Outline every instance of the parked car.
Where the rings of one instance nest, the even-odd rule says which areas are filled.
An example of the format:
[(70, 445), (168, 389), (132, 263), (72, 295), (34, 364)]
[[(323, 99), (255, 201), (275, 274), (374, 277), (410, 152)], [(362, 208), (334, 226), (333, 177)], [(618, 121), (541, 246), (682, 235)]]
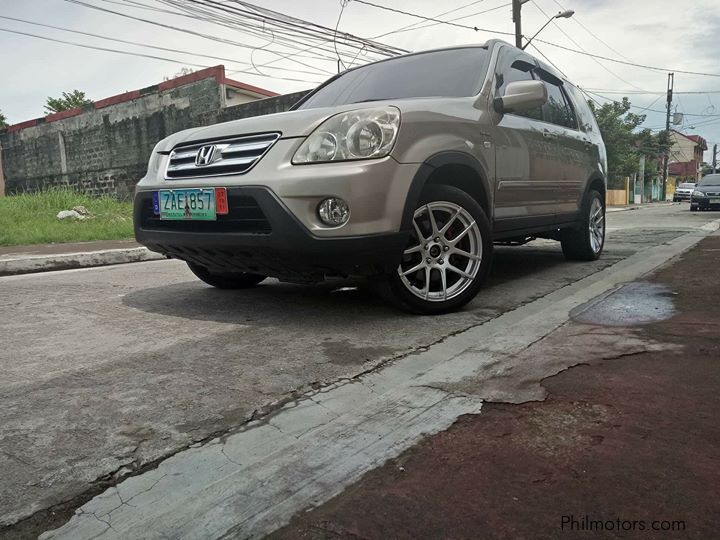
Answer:
[(591, 261), (601, 256), (605, 235), (606, 153), (596, 121), (580, 91), (552, 67), (503, 41), (493, 40), (484, 45), (454, 47), (406, 55), (350, 69), (336, 76), (309, 93), (288, 112), (238, 120), (179, 132), (160, 141), (151, 154), (147, 175), (138, 183), (135, 199), (135, 231), (137, 240), (152, 250), (186, 261), (197, 277), (218, 288), (253, 287), (268, 276), (295, 282), (315, 282), (331, 276), (362, 275), (381, 285), (405, 309), (430, 315), (457, 309), (474, 298), (490, 268), (494, 243), (520, 244), (539, 237), (558, 240), (567, 259)]
[(720, 174), (710, 174), (703, 177), (696, 187), (692, 194), (691, 203), (691, 211), (715, 209), (720, 209)]
[(673, 202), (688, 201), (690, 200), (696, 185), (695, 183), (681, 183), (676, 189), (673, 198)]

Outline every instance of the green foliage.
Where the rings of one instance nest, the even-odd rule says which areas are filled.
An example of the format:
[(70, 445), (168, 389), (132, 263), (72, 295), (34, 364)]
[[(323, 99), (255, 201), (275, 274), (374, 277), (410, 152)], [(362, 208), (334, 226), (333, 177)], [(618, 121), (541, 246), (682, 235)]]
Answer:
[(5, 115), (0, 110), (0, 129), (2, 129), (8, 127), (7, 121)]
[[(109, 197), (90, 197), (66, 188), (51, 188), (41, 192), (0, 197), (0, 245), (24, 245), (53, 242), (57, 243), (99, 240), (125, 239), (133, 237), (132, 213), (132, 203), (118, 201)], [(73, 220), (57, 220), (57, 213), (80, 205), (86, 207), (93, 217), (81, 221)]]
[(46, 102), (45, 109), (46, 114), (50, 114), (80, 107), (92, 103), (92, 101), (87, 98), (84, 92), (77, 90), (73, 90), (71, 93), (63, 92), (61, 98), (54, 98), (48, 97)]
[(665, 131), (656, 135), (647, 129), (637, 131), (638, 127), (645, 121), (645, 115), (640, 115), (630, 112), (631, 104), (627, 97), (623, 97), (622, 102), (608, 102), (599, 106), (591, 101), (589, 105), (596, 117), (607, 150), (608, 160), (608, 172), (610, 177), (620, 177), (629, 176), (638, 171), (638, 162), (640, 155), (644, 154), (648, 159), (646, 166), (646, 173), (651, 171), (650, 162), (655, 160), (663, 154), (669, 143), (669, 136)]

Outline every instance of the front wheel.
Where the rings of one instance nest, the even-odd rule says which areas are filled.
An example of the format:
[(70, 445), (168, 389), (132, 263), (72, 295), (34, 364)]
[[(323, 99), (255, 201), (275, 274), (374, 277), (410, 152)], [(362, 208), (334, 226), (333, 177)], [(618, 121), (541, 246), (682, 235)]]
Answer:
[(205, 267), (193, 263), (187, 262), (189, 269), (202, 281), (214, 287), (222, 289), (243, 289), (252, 287), (258, 284), (266, 278), (265, 276), (241, 272), (237, 272), (221, 273), (211, 272)]
[(399, 266), (389, 277), (390, 288), (395, 300), (405, 309), (420, 314), (440, 314), (458, 309), (474, 298), (482, 284), (489, 270), (493, 247), (489, 222), (481, 206), (464, 191), (445, 185), (433, 185), (425, 188), (413, 216), (413, 229)]
[(605, 238), (605, 206), (603, 196), (596, 190), (589, 190), (581, 209), (581, 224), (576, 228), (563, 230), (561, 238), (562, 252), (568, 260), (592, 261), (598, 259), (603, 250)]

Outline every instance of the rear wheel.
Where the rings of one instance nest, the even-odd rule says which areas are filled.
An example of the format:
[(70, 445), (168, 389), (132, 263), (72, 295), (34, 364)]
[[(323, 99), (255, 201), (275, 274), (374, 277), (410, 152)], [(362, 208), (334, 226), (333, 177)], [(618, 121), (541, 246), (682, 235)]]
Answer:
[(243, 289), (252, 287), (258, 284), (266, 278), (266, 276), (240, 272), (217, 273), (213, 272), (202, 266), (188, 262), (188, 266), (193, 273), (202, 281), (214, 287), (222, 289)]
[(458, 309), (474, 298), (489, 270), (492, 254), (491, 230), (485, 213), (478, 203), (464, 191), (445, 185), (432, 185), (425, 188), (413, 217), (413, 230), (399, 266), (389, 278), (390, 289), (396, 301), (404, 308), (415, 313), (430, 314), (440, 314)]
[(598, 259), (603, 250), (605, 237), (605, 206), (603, 196), (596, 190), (589, 190), (581, 210), (581, 224), (576, 228), (562, 230), (561, 243), (563, 253), (568, 260), (590, 261)]

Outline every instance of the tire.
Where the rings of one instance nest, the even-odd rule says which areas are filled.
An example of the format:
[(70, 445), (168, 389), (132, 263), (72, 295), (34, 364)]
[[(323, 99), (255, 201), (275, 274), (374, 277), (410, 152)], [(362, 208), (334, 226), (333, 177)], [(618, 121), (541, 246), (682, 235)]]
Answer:
[(690, 210), (691, 212), (695, 212), (698, 211), (698, 207), (692, 206), (691, 204)]
[(188, 266), (195, 276), (207, 284), (220, 289), (243, 289), (250, 288), (255, 286), (264, 280), (266, 276), (240, 272), (234, 273), (213, 273), (203, 266), (188, 262)]
[[(465, 192), (452, 186), (440, 185), (430, 185), (423, 190), (413, 218), (413, 229), (399, 267), (386, 278), (391, 297), (401, 308), (414, 313), (435, 315), (459, 309), (475, 297), (487, 275), (491, 264), (493, 245), (489, 221), (481, 206)], [(418, 241), (419, 236), (423, 238), (423, 242)]]
[(562, 230), (561, 243), (563, 253), (567, 260), (588, 261), (598, 260), (604, 247), (605, 233), (605, 203), (601, 194), (595, 190), (590, 190), (583, 202), (581, 213), (581, 225), (575, 228)]

